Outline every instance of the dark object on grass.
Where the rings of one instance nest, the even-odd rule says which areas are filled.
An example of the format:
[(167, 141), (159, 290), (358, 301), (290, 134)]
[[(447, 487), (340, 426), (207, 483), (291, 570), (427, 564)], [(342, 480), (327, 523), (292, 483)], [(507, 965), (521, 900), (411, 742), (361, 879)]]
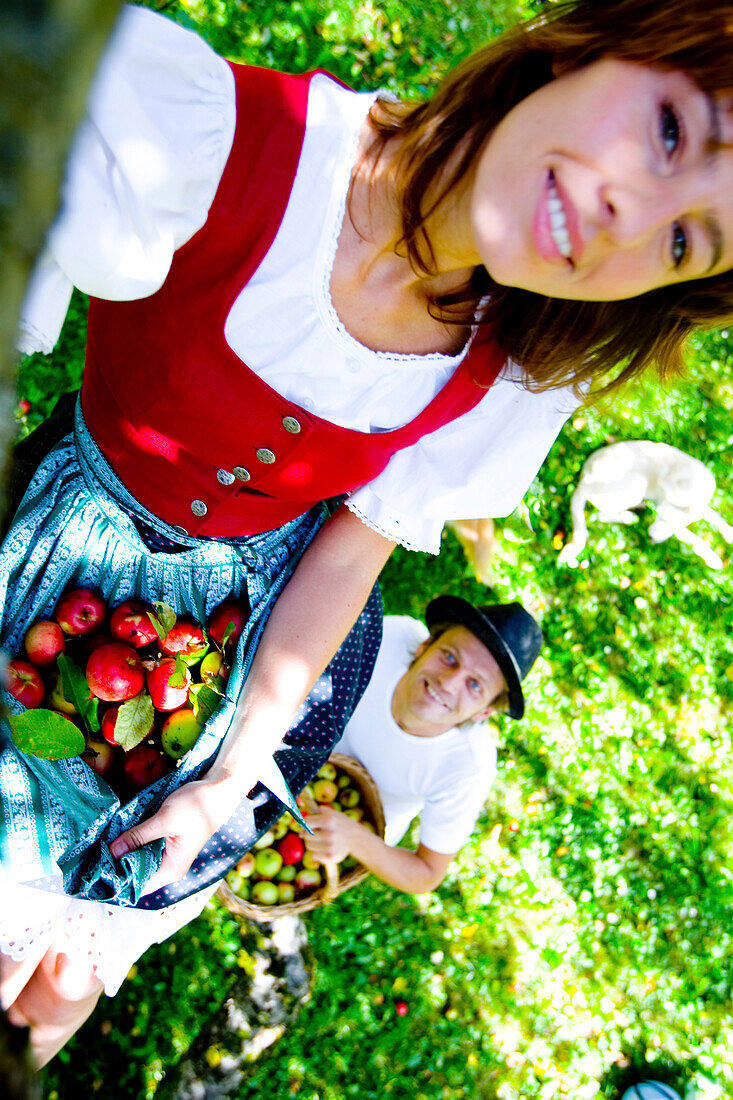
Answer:
[(29, 1042), (29, 1029), (16, 1027), (10, 1023), (4, 1013), (0, 1011), (0, 1094), (4, 1100), (41, 1100), (41, 1092), (39, 1078), (32, 1060)]

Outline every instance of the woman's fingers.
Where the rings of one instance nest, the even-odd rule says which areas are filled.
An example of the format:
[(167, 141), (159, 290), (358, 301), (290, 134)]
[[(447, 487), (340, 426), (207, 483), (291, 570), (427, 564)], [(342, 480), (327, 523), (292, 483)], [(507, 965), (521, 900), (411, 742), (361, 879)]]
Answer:
[(203, 780), (190, 783), (172, 793), (165, 801), (156, 814), (121, 834), (110, 846), (111, 855), (116, 859), (157, 839), (165, 840), (165, 852), (159, 869), (146, 884), (146, 894), (178, 880), (186, 874), (194, 860), (211, 836), (231, 815), (241, 798), (241, 793), (223, 784), (211, 784)]
[(147, 821), (135, 826), (124, 832), (110, 844), (109, 849), (114, 859), (118, 859), (129, 852), (140, 848), (156, 839), (165, 838), (165, 830), (163, 824), (158, 820), (161, 815), (157, 814)]

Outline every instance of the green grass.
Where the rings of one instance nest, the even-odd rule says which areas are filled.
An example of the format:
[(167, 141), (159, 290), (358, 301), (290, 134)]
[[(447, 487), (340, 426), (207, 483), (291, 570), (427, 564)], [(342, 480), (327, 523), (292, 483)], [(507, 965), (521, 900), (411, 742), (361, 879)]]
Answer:
[[(306, 918), (317, 963), (314, 997), (284, 1038), (256, 1064), (239, 1097), (367, 1098), (610, 1098), (641, 1072), (682, 1087), (695, 1073), (704, 1072), (733, 1095), (731, 892), (731, 705), (733, 698), (733, 585), (729, 568), (715, 573), (674, 540), (655, 546), (648, 541), (648, 511), (634, 527), (602, 526), (590, 519), (590, 540), (577, 569), (557, 567), (557, 552), (567, 532), (569, 495), (587, 454), (616, 438), (651, 438), (674, 444), (705, 461), (718, 479), (717, 507), (733, 521), (730, 451), (733, 443), (731, 348), (727, 333), (696, 341), (687, 380), (664, 391), (651, 382), (571, 419), (518, 511), (499, 527), (495, 586), (489, 592), (473, 579), (451, 534), (438, 558), (397, 551), (382, 577), (387, 611), (419, 614), (430, 597), (447, 589), (474, 600), (521, 598), (539, 613), (548, 644), (529, 681), (526, 721), (497, 723), (500, 774), (476, 834), (435, 895), (411, 898), (373, 881)], [(229, 3), (195, 0), (172, 7), (201, 29), (220, 51), (246, 60), (293, 69), (326, 66), (357, 87), (383, 86), (420, 93), (463, 53), (526, 7), (430, 0), (421, 3)], [(152, 1097), (165, 1068), (176, 1061), (223, 998), (237, 968), (247, 964), (236, 921), (213, 902), (200, 920), (145, 956), (116, 999), (101, 1003), (91, 1021), (44, 1074), (48, 1100), (93, 1096)], [(82, 302), (77, 298), (55, 355), (27, 360), (20, 371), (20, 395), (31, 402), (26, 427), (46, 416), (53, 394), (78, 384), (83, 349)], [(709, 541), (728, 559), (722, 539), (708, 530)], [(395, 998), (408, 1001), (408, 1015), (396, 1016)]]

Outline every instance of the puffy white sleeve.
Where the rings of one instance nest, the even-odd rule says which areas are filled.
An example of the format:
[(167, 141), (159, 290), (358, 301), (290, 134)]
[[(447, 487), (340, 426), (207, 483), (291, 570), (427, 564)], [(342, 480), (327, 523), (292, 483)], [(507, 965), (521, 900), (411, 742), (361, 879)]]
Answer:
[(125, 8), (122, 13), (93, 82), (86, 114), (72, 145), (61, 195), (61, 209), (31, 280), (22, 312), (19, 345), (21, 351), (50, 351), (59, 335), (73, 285), (92, 295), (113, 300), (128, 300), (153, 294), (165, 280), (174, 252), (204, 224), (231, 147), (235, 122), (234, 82), (230, 67), (196, 34), (144, 8)]
[(521, 500), (543, 462), (564, 423), (579, 402), (568, 388), (533, 394), (523, 387), (520, 368), (510, 362), (474, 409), (394, 455), (383, 472), (371, 482), (353, 493), (345, 504), (369, 526), (409, 549), (439, 553), (442, 526), (448, 520), (501, 517), (509, 514)]

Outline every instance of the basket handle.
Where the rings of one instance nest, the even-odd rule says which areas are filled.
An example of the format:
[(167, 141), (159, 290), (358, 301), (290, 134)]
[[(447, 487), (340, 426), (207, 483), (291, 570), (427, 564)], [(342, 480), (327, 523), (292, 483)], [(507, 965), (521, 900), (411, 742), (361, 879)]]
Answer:
[[(323, 863), (326, 874), (326, 885), (320, 890), (320, 895), (326, 903), (331, 900), (338, 894), (339, 877), (338, 866), (334, 861), (328, 861)], [(319, 807), (308, 790), (304, 789), (299, 796), (303, 805), (307, 813), (315, 813), (319, 812)]]

